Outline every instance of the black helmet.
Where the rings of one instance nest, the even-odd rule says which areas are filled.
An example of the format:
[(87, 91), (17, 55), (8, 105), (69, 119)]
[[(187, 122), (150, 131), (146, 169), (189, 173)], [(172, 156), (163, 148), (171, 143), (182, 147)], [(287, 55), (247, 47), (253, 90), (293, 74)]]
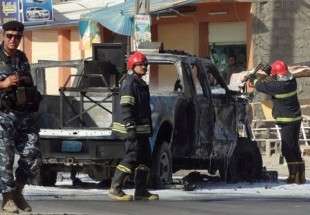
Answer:
[(24, 31), (24, 26), (21, 22), (14, 20), (12, 21), (11, 21), (4, 23), (2, 27), (3, 29), (3, 31), (8, 31), (10, 30), (22, 32)]

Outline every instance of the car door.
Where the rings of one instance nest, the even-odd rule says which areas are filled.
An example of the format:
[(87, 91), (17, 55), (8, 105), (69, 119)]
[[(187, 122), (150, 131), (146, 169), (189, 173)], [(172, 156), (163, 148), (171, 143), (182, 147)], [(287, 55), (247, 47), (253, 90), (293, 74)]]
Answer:
[(194, 128), (195, 132), (194, 153), (194, 157), (203, 159), (207, 159), (212, 151), (212, 143), (214, 134), (215, 118), (215, 112), (212, 99), (211, 94), (210, 88), (208, 84), (208, 80), (206, 76), (207, 75), (202, 64), (202, 62), (197, 59), (195, 63), (192, 66), (191, 71), (191, 75), (194, 87), (195, 93), (192, 99), (193, 101), (195, 113), (195, 124)]
[[(191, 72), (189, 64), (183, 61), (178, 62), (179, 74), (180, 81), (182, 82), (182, 89), (177, 98), (175, 103), (173, 113), (174, 111), (174, 127), (173, 138), (174, 146), (172, 149), (173, 157), (178, 158), (190, 158), (193, 154), (193, 149), (195, 133), (193, 128), (195, 123), (194, 110), (194, 106), (192, 102), (193, 88), (191, 76)], [(174, 85), (174, 90), (178, 89), (177, 84)]]
[(216, 148), (223, 149), (221, 143), (228, 145), (235, 142), (238, 136), (237, 127), (237, 112), (236, 101), (230, 92), (215, 66), (212, 64), (208, 64), (204, 67), (208, 75), (208, 81), (210, 85), (212, 99), (215, 112), (215, 116), (214, 137), (214, 144), (219, 147), (213, 148), (216, 152)]

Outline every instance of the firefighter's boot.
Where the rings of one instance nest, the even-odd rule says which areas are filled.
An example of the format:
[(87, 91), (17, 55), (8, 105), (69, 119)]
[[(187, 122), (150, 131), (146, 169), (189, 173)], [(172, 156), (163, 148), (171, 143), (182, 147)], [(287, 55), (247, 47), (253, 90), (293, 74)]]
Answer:
[(147, 188), (147, 184), (150, 172), (150, 170), (147, 166), (143, 165), (139, 165), (135, 170), (135, 179), (134, 177), (135, 183), (135, 190), (134, 199), (137, 200), (159, 200), (159, 196), (157, 194), (153, 194), (148, 191)]
[(296, 179), (296, 175), (298, 170), (298, 163), (296, 162), (288, 162), (287, 165), (288, 165), (289, 175), (287, 179), (286, 180), (287, 184), (290, 184), (295, 183)]
[(13, 192), (8, 192), (6, 193), (2, 193), (3, 200), (2, 203), (2, 208), (3, 212), (10, 213), (18, 213), (19, 211), (17, 205), (15, 204), (13, 196)]
[(305, 173), (305, 164), (303, 160), (302, 162), (300, 162), (298, 163), (298, 167), (296, 175), (295, 183), (298, 184), (304, 184), (306, 182)]
[(23, 191), (24, 185), (23, 183), (16, 182), (16, 189), (13, 193), (14, 196), (13, 197), (16, 204), (19, 209), (25, 212), (31, 212), (32, 210), (31, 206), (28, 203), (25, 199), (23, 195)]
[(108, 193), (109, 197), (114, 200), (125, 201), (129, 201), (133, 200), (133, 196), (131, 195), (126, 194), (122, 189), (122, 186), (126, 178), (131, 172), (131, 170), (125, 166), (119, 164), (116, 168), (114, 176), (111, 183), (111, 187)]

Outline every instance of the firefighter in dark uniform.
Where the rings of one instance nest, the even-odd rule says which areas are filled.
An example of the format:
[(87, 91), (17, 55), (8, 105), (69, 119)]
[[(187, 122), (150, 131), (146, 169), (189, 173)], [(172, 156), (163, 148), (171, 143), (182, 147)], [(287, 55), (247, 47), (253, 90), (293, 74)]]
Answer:
[(305, 164), (302, 158), (299, 146), (299, 135), (302, 117), (300, 106), (297, 95), (297, 81), (289, 71), (287, 66), (282, 60), (276, 60), (271, 66), (271, 79), (266, 80), (262, 79), (258, 79), (254, 80), (254, 85), (257, 91), (259, 91), (269, 95), (272, 97), (273, 107), (272, 111), (273, 117), (280, 128), (282, 149), (282, 153), (286, 160), (289, 172), (289, 176), (287, 179), (287, 183), (305, 184)]
[[(122, 200), (129, 201), (134, 199), (137, 200), (156, 200), (160, 197), (156, 194), (151, 194), (147, 189), (147, 182), (149, 177), (151, 164), (151, 151), (149, 141), (148, 139), (152, 132), (152, 126), (150, 104), (150, 95), (148, 86), (142, 78), (147, 73), (147, 60), (144, 54), (140, 52), (135, 52), (129, 56), (127, 64), (128, 72), (121, 83), (120, 92), (121, 117), (120, 122), (113, 122), (113, 126), (112, 130), (118, 134), (126, 137), (125, 146), (125, 156), (116, 168), (109, 192), (110, 197), (115, 200)], [(122, 185), (127, 177), (134, 172), (135, 191), (134, 196), (125, 194), (122, 190)]]
[[(33, 81), (30, 72), (30, 67), (25, 54), (17, 49), (20, 43), (23, 33), (24, 28), (23, 24), (17, 21), (10, 21), (2, 25), (3, 31), (3, 41), (0, 48), (0, 189), (3, 197), (2, 206), (3, 211), (11, 213), (18, 213), (20, 210), (28, 212), (32, 210), (30, 206), (26, 201), (22, 193), (24, 187), (29, 177), (34, 177), (39, 170), (41, 161), (41, 154), (38, 145), (38, 129), (34, 127), (34, 120), (32, 116), (32, 112), (37, 111), (41, 96), (33, 85)], [(13, 169), (14, 157), (17, 151), (20, 157), (14, 180)]]

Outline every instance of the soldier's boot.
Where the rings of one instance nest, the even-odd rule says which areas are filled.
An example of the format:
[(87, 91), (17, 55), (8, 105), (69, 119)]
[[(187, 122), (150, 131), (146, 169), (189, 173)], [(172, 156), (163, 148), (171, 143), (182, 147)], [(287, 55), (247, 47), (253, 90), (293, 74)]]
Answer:
[(13, 192), (13, 196), (15, 203), (19, 209), (25, 212), (31, 212), (32, 210), (31, 206), (28, 203), (25, 199), (22, 192), (23, 192), (24, 184), (22, 183), (16, 182), (16, 190)]
[(116, 168), (114, 176), (112, 179), (111, 186), (110, 190), (108, 191), (108, 195), (111, 199), (115, 200), (124, 201), (132, 201), (134, 196), (126, 194), (122, 189), (122, 186), (126, 177), (130, 174), (131, 170), (123, 165), (121, 165), (119, 164)]
[(19, 211), (17, 205), (15, 204), (13, 196), (13, 192), (8, 192), (6, 193), (2, 193), (3, 200), (2, 203), (2, 209), (4, 212), (11, 213), (18, 213)]
[(135, 178), (134, 176), (135, 184), (135, 188), (134, 199), (137, 200), (159, 200), (159, 196), (157, 194), (153, 194), (148, 191), (147, 188), (147, 184), (150, 172), (150, 170), (147, 166), (143, 165), (139, 165), (135, 170)]
[(294, 162), (288, 162), (287, 165), (288, 165), (289, 175), (287, 179), (286, 180), (287, 184), (290, 184), (295, 183), (296, 179), (296, 176), (298, 168), (298, 163)]
[(306, 182), (305, 173), (305, 164), (303, 160), (302, 162), (300, 162), (298, 163), (298, 167), (296, 175), (295, 183), (298, 184), (304, 184)]

